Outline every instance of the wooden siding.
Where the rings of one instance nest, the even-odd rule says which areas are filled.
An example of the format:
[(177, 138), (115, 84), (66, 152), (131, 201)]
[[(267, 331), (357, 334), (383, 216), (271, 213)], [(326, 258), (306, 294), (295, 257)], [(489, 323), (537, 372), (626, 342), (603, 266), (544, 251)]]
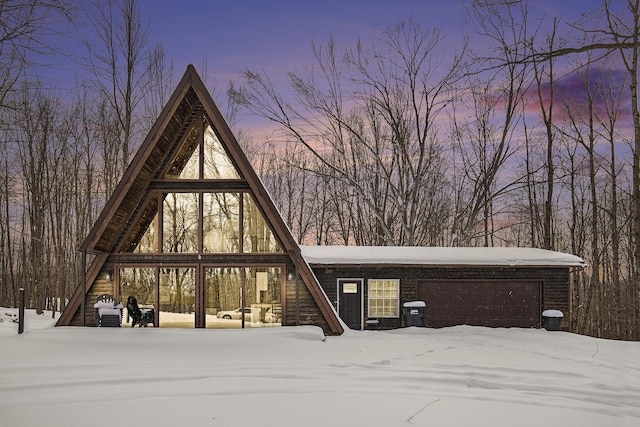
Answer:
[[(331, 328), (323, 315), (318, 305), (302, 280), (300, 280), (298, 285), (299, 287), (299, 313), (300, 325), (312, 325), (321, 327), (326, 335), (332, 335)], [(292, 281), (286, 280), (286, 296), (283, 310), (284, 314), (283, 322), (283, 326), (295, 326), (297, 318), (296, 301), (296, 284), (295, 280)]]
[[(83, 295), (82, 291), (83, 291), (81, 283), (76, 288), (65, 309), (58, 320), (55, 326), (64, 326), (71, 325), (76, 320), (81, 321), (79, 316)], [(108, 255), (102, 254), (95, 257), (91, 265), (86, 274), (86, 279), (88, 283), (93, 283), (104, 268), (104, 262), (108, 259)]]
[(356, 265), (352, 266), (344, 265), (337, 266), (317, 265), (311, 265), (314, 272), (330, 301), (336, 306), (337, 298), (337, 290), (336, 286), (338, 278), (365, 278), (364, 305), (363, 310), (366, 322), (368, 312), (367, 279), (400, 279), (400, 317), (391, 319), (380, 318), (377, 325), (366, 325), (365, 329), (385, 329), (403, 327), (402, 308), (403, 302), (417, 300), (417, 286), (419, 282), (431, 280), (509, 280), (538, 281), (542, 283), (542, 310), (549, 309), (561, 310), (565, 315), (562, 328), (568, 328), (569, 312), (569, 268), (541, 267), (494, 267), (472, 266), (438, 267), (383, 265)]
[[(99, 296), (105, 294), (115, 295), (114, 282), (107, 279), (107, 275), (105, 271), (102, 271), (87, 292), (85, 310), (85, 326), (92, 327), (97, 326), (95, 317), (94, 306)], [(70, 323), (70, 326), (82, 326), (81, 309), (81, 305), (73, 317)]]

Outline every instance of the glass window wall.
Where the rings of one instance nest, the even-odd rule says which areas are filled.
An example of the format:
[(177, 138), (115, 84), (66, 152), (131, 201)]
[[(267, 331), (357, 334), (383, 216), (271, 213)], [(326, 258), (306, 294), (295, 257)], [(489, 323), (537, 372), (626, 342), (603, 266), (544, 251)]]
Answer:
[(206, 309), (205, 323), (207, 328), (242, 328), (242, 277), (240, 268), (228, 267), (218, 267), (216, 268), (205, 268), (205, 293)]
[(239, 179), (241, 178), (235, 167), (211, 126), (207, 125), (204, 134), (204, 179)]
[(282, 319), (281, 298), (282, 269), (278, 267), (264, 267), (246, 268), (213, 267), (205, 269), (206, 328), (248, 328), (281, 326)]
[(158, 216), (156, 212), (150, 224), (147, 228), (135, 249), (134, 252), (139, 253), (152, 253), (157, 252), (158, 248), (158, 231), (157, 222)]
[(282, 269), (278, 267), (256, 267), (245, 269), (246, 273), (245, 286), (245, 306), (250, 307), (250, 316), (246, 316), (245, 327), (268, 327), (281, 326), (282, 318), (281, 292), (282, 274)]

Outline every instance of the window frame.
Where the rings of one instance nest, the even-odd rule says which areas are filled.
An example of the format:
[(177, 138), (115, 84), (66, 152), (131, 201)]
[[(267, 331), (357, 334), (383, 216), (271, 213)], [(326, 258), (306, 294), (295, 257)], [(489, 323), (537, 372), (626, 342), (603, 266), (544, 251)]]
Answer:
[[(368, 318), (400, 318), (400, 278), (390, 279), (384, 279), (377, 278), (373, 279), (367, 279), (367, 312)], [(394, 282), (396, 286), (396, 297), (385, 297), (384, 295), (380, 297), (377, 296), (375, 297), (372, 296), (372, 282)], [(372, 300), (391, 301), (395, 299), (395, 315), (379, 315), (372, 312)], [(376, 303), (376, 309), (379, 307)], [(379, 290), (375, 289), (377, 291)]]
[[(158, 227), (157, 236), (158, 241), (156, 251), (140, 252), (145, 254), (149, 253), (168, 254), (174, 253), (181, 254), (255, 254), (261, 255), (270, 254), (281, 254), (285, 252), (283, 244), (278, 237), (268, 217), (260, 207), (253, 192), (244, 189), (230, 190), (212, 190), (194, 189), (190, 190), (180, 189), (158, 190), (158, 207), (156, 217), (149, 225)], [(237, 249), (233, 251), (221, 251), (205, 250), (205, 206), (204, 199), (206, 194), (236, 195), (238, 199), (238, 212), (237, 221), (233, 230), (237, 236)], [(165, 219), (167, 215), (165, 205), (167, 198), (170, 194), (181, 195), (193, 195), (197, 197), (197, 246), (194, 251), (167, 252), (165, 248)], [(253, 211), (254, 220), (259, 220), (260, 228), (268, 231), (270, 250), (248, 250), (246, 242), (251, 241), (251, 235), (247, 234), (251, 228), (246, 225), (247, 211), (250, 204)]]

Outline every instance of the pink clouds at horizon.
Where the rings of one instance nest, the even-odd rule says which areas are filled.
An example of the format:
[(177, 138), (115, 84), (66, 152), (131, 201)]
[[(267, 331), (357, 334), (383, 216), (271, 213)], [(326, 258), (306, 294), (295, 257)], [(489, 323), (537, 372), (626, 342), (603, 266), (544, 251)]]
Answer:
[[(618, 101), (618, 122), (625, 127), (633, 125), (630, 104), (631, 98), (629, 90), (628, 72), (621, 69), (609, 69), (592, 67), (589, 71), (581, 70), (572, 72), (554, 82), (553, 120), (562, 121), (568, 120), (570, 116), (568, 109), (570, 109), (573, 117), (586, 119), (588, 112), (589, 93), (593, 101), (594, 113), (603, 120), (608, 114), (608, 110), (612, 108), (612, 99)], [(542, 83), (539, 96), (537, 86), (534, 81), (525, 94), (525, 101), (524, 112), (528, 114), (541, 113), (540, 101), (547, 110), (551, 104), (551, 92), (549, 83)]]

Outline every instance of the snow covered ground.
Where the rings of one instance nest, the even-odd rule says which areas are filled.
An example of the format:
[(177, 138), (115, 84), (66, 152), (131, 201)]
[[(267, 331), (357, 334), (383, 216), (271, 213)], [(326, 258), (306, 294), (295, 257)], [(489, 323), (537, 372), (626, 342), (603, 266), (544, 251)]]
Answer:
[(278, 426), (545, 426), (640, 426), (640, 343), (600, 340), (568, 333), (526, 329), (495, 329), (465, 326), (439, 329), (409, 328), (386, 332), (348, 332), (339, 337), (324, 337), (319, 327), (301, 327), (237, 330), (209, 330), (136, 328), (53, 328), (51, 316), (38, 316), (28, 311), (25, 334), (18, 336), (14, 309), (0, 309), (0, 427), (35, 426)]

